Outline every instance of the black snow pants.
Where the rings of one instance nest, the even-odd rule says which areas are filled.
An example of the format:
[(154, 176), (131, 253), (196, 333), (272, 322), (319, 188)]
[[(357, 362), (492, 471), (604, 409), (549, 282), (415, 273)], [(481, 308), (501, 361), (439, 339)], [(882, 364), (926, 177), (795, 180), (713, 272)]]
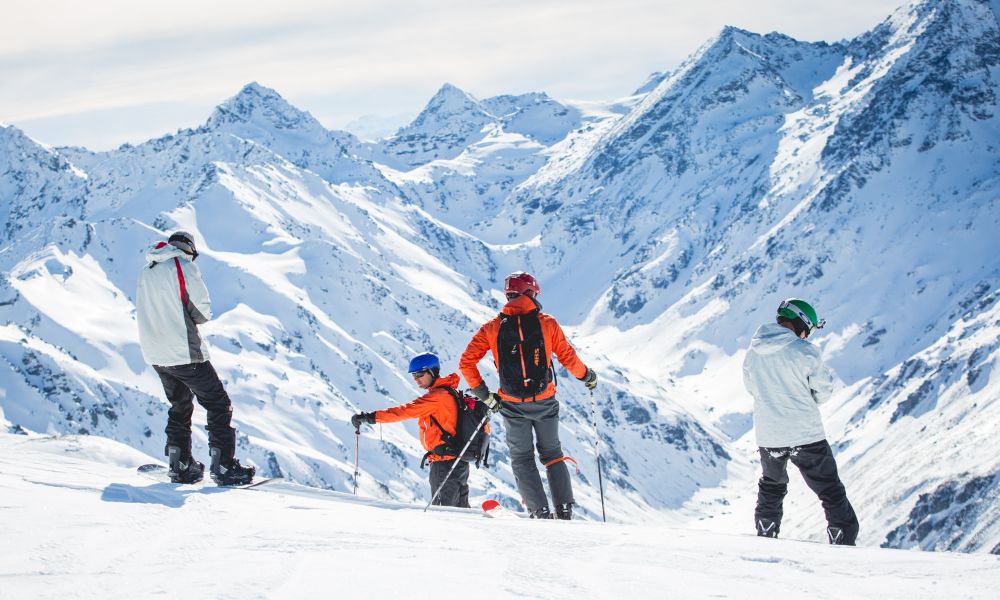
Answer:
[(549, 506), (535, 461), (535, 448), (540, 462), (547, 467), (547, 477), (553, 503), (557, 506), (574, 503), (572, 484), (569, 471), (564, 459), (558, 434), (559, 420), (559, 402), (554, 398), (533, 402), (503, 402), (501, 414), (504, 418), (507, 442), (509, 446), (512, 468), (521, 498), (530, 513)]
[(431, 461), (429, 479), (432, 497), (444, 481), (444, 485), (433, 504), (437, 505), (469, 508), (469, 489), (468, 480), (470, 472), (469, 462), (458, 460), (458, 464), (448, 480), (444, 480), (449, 471), (455, 464), (455, 460)]
[(790, 460), (799, 469), (807, 485), (819, 498), (823, 507), (829, 527), (841, 530), (843, 537), (837, 543), (854, 546), (859, 530), (859, 524), (854, 510), (847, 497), (845, 488), (839, 477), (836, 463), (830, 445), (824, 440), (802, 446), (778, 448), (758, 448), (763, 472), (758, 484), (758, 496), (754, 521), (758, 523), (763, 519), (773, 522), (775, 534), (779, 530), (783, 514), (782, 502), (787, 492), (788, 477), (786, 464)]
[(191, 431), (194, 396), (207, 412), (207, 427), (210, 447), (219, 447), (223, 461), (232, 458), (235, 452), (235, 430), (231, 427), (232, 407), (231, 401), (214, 368), (209, 361), (173, 366), (153, 366), (158, 374), (171, 407), (168, 412), (168, 420), (166, 428), (167, 446), (179, 446), (183, 459), (191, 455)]

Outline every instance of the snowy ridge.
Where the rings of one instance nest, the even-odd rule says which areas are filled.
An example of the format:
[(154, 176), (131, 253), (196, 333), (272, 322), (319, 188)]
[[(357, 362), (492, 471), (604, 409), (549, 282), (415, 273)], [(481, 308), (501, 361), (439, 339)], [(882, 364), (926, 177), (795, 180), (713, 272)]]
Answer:
[[(739, 367), (748, 338), (786, 296), (810, 298), (830, 325), (815, 339), (845, 386), (823, 412), (849, 494), (862, 516), (862, 545), (1000, 553), (995, 452), (998, 266), (1000, 105), (1000, 38), (995, 1), (923, 0), (907, 4), (868, 34), (832, 45), (726, 28), (670, 74), (655, 74), (630, 98), (604, 103), (562, 102), (540, 93), (479, 99), (447, 84), (412, 123), (378, 144), (329, 130), (267, 88), (251, 83), (215, 111), (203, 127), (105, 153), (45, 148), (10, 126), (0, 129), (0, 205), (7, 227), (0, 249), (0, 418), (13, 431), (93, 434), (119, 440), (151, 456), (161, 455), (164, 404), (158, 382), (139, 355), (130, 314), (136, 273), (147, 245), (173, 228), (195, 231), (204, 252), (200, 261), (219, 317), (205, 328), (214, 360), (235, 402), (241, 457), (297, 483), (341, 491), (353, 488), (354, 435), (348, 415), (408, 401), (417, 393), (401, 369), (411, 354), (433, 349), (451, 371), (475, 328), (499, 309), (498, 283), (507, 272), (526, 268), (541, 279), (545, 309), (557, 317), (602, 381), (595, 396), (597, 431), (591, 419), (591, 397), (560, 369), (564, 449), (582, 465), (575, 483), (580, 516), (593, 519), (599, 510), (593, 440), (600, 436), (610, 517), (618, 522), (652, 521), (726, 531), (749, 530), (756, 471), (749, 397), (742, 390)], [(364, 432), (361, 487), (365, 496), (412, 503), (429, 498), (413, 423)], [(795, 538), (821, 539), (823, 520), (814, 500), (794, 478), (782, 531)], [(473, 489), (518, 507), (503, 441), (497, 441), (498, 468), (474, 473)]]

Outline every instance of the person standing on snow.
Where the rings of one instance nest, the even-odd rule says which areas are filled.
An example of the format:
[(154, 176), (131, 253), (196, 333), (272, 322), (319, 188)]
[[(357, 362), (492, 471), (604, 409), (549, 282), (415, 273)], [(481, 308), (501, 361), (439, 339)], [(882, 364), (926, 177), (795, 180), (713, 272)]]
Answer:
[(819, 497), (826, 515), (829, 543), (837, 545), (855, 545), (859, 529), (859, 523), (839, 476), (832, 450), (826, 439), (818, 405), (829, 399), (834, 387), (833, 375), (823, 362), (818, 348), (806, 340), (812, 331), (825, 325), (812, 306), (802, 300), (792, 298), (779, 303), (776, 323), (761, 325), (752, 338), (743, 366), (744, 385), (754, 399), (754, 423), (762, 470), (758, 485), (758, 498), (755, 513), (757, 535), (777, 538), (783, 513), (782, 504), (788, 485), (787, 464), (789, 460), (799, 469), (806, 483)]
[[(504, 418), (513, 471), (522, 500), (532, 518), (553, 518), (535, 461), (535, 445), (541, 461), (547, 469), (549, 486), (558, 519), (571, 519), (574, 500), (571, 479), (558, 435), (559, 411), (551, 355), (555, 354), (561, 364), (592, 391), (597, 385), (597, 375), (579, 359), (556, 320), (549, 315), (540, 312), (541, 306), (536, 299), (540, 291), (539, 283), (528, 273), (514, 272), (505, 279), (505, 293), (508, 301), (499, 315), (482, 326), (474, 336), (460, 359), (460, 371), (475, 395), (495, 412), (499, 411)], [(500, 381), (499, 393), (490, 392), (476, 365), (491, 350)]]
[(194, 262), (198, 254), (191, 234), (178, 230), (165, 242), (158, 242), (146, 255), (147, 264), (140, 273), (136, 298), (136, 317), (143, 356), (158, 374), (170, 405), (166, 430), (167, 442), (165, 452), (169, 462), (169, 476), (173, 483), (195, 483), (203, 478), (203, 464), (193, 459), (191, 451), (191, 424), (194, 396), (206, 410), (211, 462), (210, 475), (219, 486), (242, 485), (252, 482), (255, 467), (242, 465), (234, 458), (236, 435), (231, 425), (232, 409), (231, 401), (209, 359), (207, 346), (200, 336), (197, 326), (208, 321), (212, 315), (208, 291)]
[(408, 371), (420, 389), (427, 390), (425, 394), (406, 404), (392, 408), (373, 412), (362, 412), (352, 416), (351, 423), (358, 430), (361, 424), (390, 423), (417, 418), (421, 442), (427, 453), (424, 458), (430, 463), (429, 481), (432, 495), (441, 488), (434, 505), (468, 508), (470, 462), (460, 460), (449, 479), (444, 481), (458, 457), (445, 453), (446, 437), (455, 436), (458, 422), (458, 407), (455, 396), (461, 378), (455, 373), (440, 378), (440, 362), (438, 357), (430, 352), (413, 357), (409, 364)]

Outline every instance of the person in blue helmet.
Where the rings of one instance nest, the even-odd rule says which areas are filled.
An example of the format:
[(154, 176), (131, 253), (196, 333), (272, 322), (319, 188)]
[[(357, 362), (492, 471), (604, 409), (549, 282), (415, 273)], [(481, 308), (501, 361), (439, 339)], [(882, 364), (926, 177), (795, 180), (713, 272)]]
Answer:
[(432, 495), (441, 487), (440, 493), (433, 504), (468, 508), (470, 462), (459, 461), (450, 478), (444, 480), (458, 457), (447, 453), (445, 438), (457, 435), (458, 408), (455, 398), (460, 379), (456, 373), (440, 377), (440, 359), (433, 353), (424, 353), (413, 357), (407, 369), (417, 386), (426, 392), (411, 402), (392, 408), (371, 412), (362, 412), (352, 416), (351, 423), (357, 429), (361, 424), (390, 423), (417, 418), (421, 442), (426, 451), (425, 458), (430, 464), (429, 481)]

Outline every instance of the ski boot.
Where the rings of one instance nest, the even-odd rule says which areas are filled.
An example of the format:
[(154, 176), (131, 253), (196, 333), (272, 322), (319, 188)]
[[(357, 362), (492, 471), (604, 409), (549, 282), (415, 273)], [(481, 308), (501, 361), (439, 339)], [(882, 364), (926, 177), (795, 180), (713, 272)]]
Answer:
[(203, 477), (203, 464), (189, 456), (182, 458), (181, 448), (176, 446), (168, 446), (167, 449), (168, 462), (169, 466), (168, 474), (172, 483), (191, 484), (196, 483), (201, 481)]
[(529, 518), (534, 519), (552, 519), (553, 517), (548, 506), (545, 506), (534, 510), (529, 513)]
[(756, 522), (757, 535), (761, 537), (776, 538), (778, 537), (779, 526), (777, 522), (767, 518), (759, 518)]
[(842, 527), (829, 526), (827, 529), (828, 538), (830, 545), (844, 545), (845, 543), (844, 531)]
[(210, 473), (213, 480), (218, 486), (236, 486), (247, 485), (252, 483), (255, 472), (255, 468), (251, 466), (242, 466), (237, 459), (233, 458), (226, 460), (222, 459), (220, 448), (211, 447), (210, 450), (211, 462)]
[(572, 520), (572, 511), (573, 503), (564, 503), (556, 506), (555, 518), (562, 520)]

